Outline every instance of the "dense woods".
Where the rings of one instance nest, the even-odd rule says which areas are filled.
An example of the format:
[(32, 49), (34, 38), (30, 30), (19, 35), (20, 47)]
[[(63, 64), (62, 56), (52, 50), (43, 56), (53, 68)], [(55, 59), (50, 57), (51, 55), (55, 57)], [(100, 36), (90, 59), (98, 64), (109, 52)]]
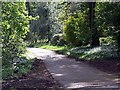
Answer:
[(3, 79), (10, 78), (15, 75), (19, 73), (21, 75), (25, 74), (26, 73), (30, 70), (32, 61), (27, 60), (27, 59), (24, 55), (26, 51), (26, 47), (39, 47), (47, 45), (51, 45), (54, 47), (62, 47), (62, 51), (70, 55), (76, 56), (80, 58), (94, 60), (92, 59), (114, 58), (119, 58), (120, 56), (120, 2), (103, 2), (105, 3), (99, 2), (3, 2), (1, 7), (2, 9), (2, 21), (0, 24), (1, 29), (2, 27), (2, 32), (0, 32), (0, 33), (2, 37), (2, 53)]
[[(38, 26), (34, 28), (30, 29), (34, 32), (42, 30), (42, 31), (39, 36), (41, 38), (37, 40), (39, 41), (42, 37), (46, 36), (46, 38), (46, 39), (51, 38), (56, 34), (63, 34), (64, 41), (65, 40), (68, 44), (68, 45), (73, 43), (73, 45), (84, 46), (84, 43), (90, 44), (92, 48), (93, 47), (101, 45), (100, 44), (99, 38), (105, 37), (106, 38), (111, 37), (118, 45), (119, 43), (118, 39), (116, 39), (120, 36), (118, 34), (116, 38), (113, 33), (119, 33), (119, 29), (115, 30), (115, 32), (114, 32), (114, 28), (118, 28), (119, 22), (119, 12), (118, 13), (114, 13), (118, 11), (119, 11), (119, 4), (118, 2), (97, 3), (99, 2), (94, 3), (84, 2), (85, 3), (77, 2), (60, 2), (62, 3), (54, 2), (48, 3), (42, 2), (42, 6), (41, 3), (36, 3), (35, 6), (38, 6), (33, 8), (34, 4), (33, 3), (29, 3), (32, 5), (27, 8), (32, 7), (30, 12), (28, 13), (33, 13), (32, 11), (34, 10), (36, 14), (40, 16), (41, 18), (39, 19), (43, 19), (45, 23), (41, 24), (41, 26), (40, 27)], [(86, 38), (88, 37), (90, 40), (85, 41), (81, 38)], [(41, 20), (39, 21), (35, 20), (35, 22), (40, 23)], [(69, 38), (73, 37), (72, 38), (70, 42), (69, 39)], [(111, 7), (115, 7), (116, 10), (115, 10)], [(31, 25), (31, 27), (34, 27), (34, 25)], [(38, 28), (44, 28), (44, 29), (44, 30)], [(41, 36), (43, 35), (42, 33), (44, 32), (44, 36)], [(86, 35), (83, 35), (84, 32)], [(83, 40), (81, 42), (80, 38), (81, 39)], [(86, 34), (90, 33), (89, 35)], [(44, 27), (44, 26), (47, 27), (45, 28)], [(72, 32), (72, 34), (71, 33), (68, 32)], [(73, 35), (73, 36), (74, 37), (70, 36)], [(39, 12), (36, 11), (38, 11), (39, 9)], [(73, 42), (72, 41), (74, 38)], [(48, 25), (46, 26), (44, 25)], [(78, 38), (78, 42), (77, 40)], [(75, 39), (75, 43), (74, 41)], [(109, 43), (108, 41), (107, 43)], [(71, 29), (73, 30), (70, 30)], [(86, 33), (87, 32), (89, 33)], [(46, 35), (45, 34), (46, 32)], [(91, 36), (91, 39), (90, 38)], [(50, 42), (50, 39), (49, 40)]]

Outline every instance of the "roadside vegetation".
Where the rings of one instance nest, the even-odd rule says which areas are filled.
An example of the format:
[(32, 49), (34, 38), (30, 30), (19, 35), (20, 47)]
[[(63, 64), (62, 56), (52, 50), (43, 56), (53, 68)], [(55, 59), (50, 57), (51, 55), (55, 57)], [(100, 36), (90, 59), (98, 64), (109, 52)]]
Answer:
[(48, 44), (47, 45), (43, 45), (37, 46), (37, 47), (50, 50), (56, 51), (58, 53), (64, 54), (69, 56), (79, 58), (77, 59), (88, 60), (92, 60), (90, 61), (99, 60), (103, 60), (108, 59), (112, 58), (110, 59), (115, 58), (119, 58), (119, 56), (117, 52), (117, 48), (113, 45), (103, 45), (98, 47), (92, 48), (89, 47), (91, 46), (74, 47), (70, 46), (56, 46)]
[[(70, 57), (74, 57), (80, 60), (87, 61), (105, 61), (109, 59), (109, 61), (113, 61), (107, 67), (109, 68), (110, 65), (115, 65), (117, 68), (120, 64), (120, 2), (104, 2), (106, 3), (98, 2), (3, 2), (1, 6), (2, 11), (1, 16), (2, 20), (0, 23), (0, 28), (2, 29), (0, 32), (0, 37), (1, 39), (0, 46), (2, 46), (2, 49), (0, 54), (2, 55), (2, 79), (6, 81), (12, 78), (15, 78), (23, 76), (29, 72), (35, 59), (31, 59), (26, 56), (26, 47), (35, 47), (47, 49), (56, 51), (58, 53), (64, 54), (70, 56)], [(98, 66), (102, 64), (98, 62), (97, 62)], [(117, 59), (117, 63), (115, 63), (116, 61)], [(115, 67), (110, 67), (113, 68)]]

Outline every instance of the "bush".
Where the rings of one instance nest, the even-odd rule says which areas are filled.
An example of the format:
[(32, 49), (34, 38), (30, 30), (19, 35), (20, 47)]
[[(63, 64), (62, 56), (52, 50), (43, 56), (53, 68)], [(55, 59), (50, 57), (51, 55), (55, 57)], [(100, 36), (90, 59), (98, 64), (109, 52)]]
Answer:
[(89, 44), (91, 36), (90, 33), (91, 35), (89, 28), (88, 27), (88, 23), (86, 23), (85, 18), (86, 17), (82, 14), (78, 14), (78, 17), (70, 16), (68, 18), (65, 23), (65, 26), (63, 27), (64, 33), (64, 37), (65, 41), (69, 43), (70, 45), (79, 46), (85, 45)]
[(115, 39), (114, 41), (112, 37), (103, 37), (101, 38), (100, 39), (100, 43), (101, 45), (106, 44), (111, 44), (115, 42)]
[[(25, 45), (24, 39), (26, 35), (29, 30), (29, 23), (30, 17), (27, 16), (26, 8), (25, 3), (25, 2), (18, 3), (18, 2), (13, 3), (9, 2), (11, 3), (3, 3), (2, 6), (3, 13), (2, 14), (2, 20), (1, 24), (2, 28), (2, 42), (3, 46), (2, 51), (3, 58), (2, 56), (3, 61), (3, 65), (9, 64), (13, 64), (14, 62), (14, 58), (18, 58), (18, 57), (25, 52), (25, 48), (26, 44)], [(20, 8), (22, 9), (19, 9)]]
[(14, 58), (14, 64), (12, 65), (4, 65), (2, 68), (2, 79), (7, 79), (12, 78), (18, 76), (16, 77), (24, 75), (29, 71), (30, 71), (31, 67), (32, 69), (32, 64), (34, 60), (32, 59), (28, 59), (24, 57), (20, 57), (22, 58)]
[(63, 38), (63, 34), (55, 34), (51, 40), (51, 44), (54, 45), (61, 46), (65, 45), (65, 42)]
[[(0, 25), (1, 28), (2, 26), (2, 33), (0, 33), (2, 37), (2, 46), (3, 44), (2, 51), (2, 63), (3, 67), (7, 68), (7, 72), (12, 74), (7, 74), (9, 75), (13, 75), (13, 70), (14, 72), (15, 68), (12, 68), (16, 66), (14, 65), (17, 60), (21, 60), (21, 57), (24, 52), (25, 52), (25, 48), (26, 44), (24, 41), (24, 39), (26, 35), (29, 31), (29, 20), (32, 20), (30, 19), (32, 18), (27, 16), (26, 6), (25, 2), (16, 2), (10, 3), (12, 2), (4, 3), (3, 1), (2, 6), (2, 8), (3, 12), (1, 16), (2, 16), (2, 21)], [(3, 76), (7, 73), (6, 72), (2, 74), (4, 75)]]

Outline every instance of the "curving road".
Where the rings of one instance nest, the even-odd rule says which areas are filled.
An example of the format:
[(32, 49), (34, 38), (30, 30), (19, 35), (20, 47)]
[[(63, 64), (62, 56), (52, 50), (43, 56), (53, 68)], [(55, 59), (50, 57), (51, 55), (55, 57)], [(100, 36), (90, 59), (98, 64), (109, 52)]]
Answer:
[[(56, 80), (58, 80), (60, 84), (61, 84), (67, 89), (71, 89), (80, 90), (80, 88), (100, 88), (102, 88), (98, 90), (109, 90), (107, 89), (114, 90), (120, 90), (120, 87), (119, 88), (118, 84), (120, 85), (120, 78), (119, 78), (116, 76), (100, 71), (99, 70), (92, 67), (82, 62), (78, 62), (73, 59), (69, 58), (64, 55), (57, 54), (53, 51), (37, 48), (27, 48), (28, 51), (33, 54), (29, 54), (28, 54), (30, 58), (31, 56), (32, 55), (37, 58), (40, 59), (44, 60), (44, 62), (46, 66), (49, 71), (53, 76)], [(90, 89), (92, 90), (94, 89)]]

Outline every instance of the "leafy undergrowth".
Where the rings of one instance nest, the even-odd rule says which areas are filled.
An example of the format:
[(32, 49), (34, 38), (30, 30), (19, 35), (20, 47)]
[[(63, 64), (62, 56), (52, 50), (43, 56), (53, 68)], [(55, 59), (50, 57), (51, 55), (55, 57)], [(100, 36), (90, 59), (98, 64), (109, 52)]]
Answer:
[(14, 63), (15, 64), (7, 64), (2, 66), (2, 79), (5, 80), (9, 79), (16, 78), (20, 77), (24, 75), (28, 72), (29, 72), (32, 66), (32, 64), (34, 60), (32, 59), (28, 59), (25, 57), (20, 57), (22, 58), (17, 58)]
[(6, 64), (2, 65), (2, 78), (3, 80), (7, 80), (15, 78), (18, 78), (25, 75), (26, 74), (30, 71), (32, 67), (32, 63), (34, 62), (34, 58), (35, 58), (33, 54), (29, 52), (27, 52), (25, 53), (20, 56), (16, 58), (14, 58), (14, 63), (12, 64)]
[(35, 59), (33, 63), (32, 62), (32, 67), (30, 71), (26, 74), (24, 76), (12, 79), (9, 79), (3, 82), (2, 85), (2, 90), (64, 90), (64, 88), (55, 80), (54, 79), (47, 69), (46, 69), (45, 65), (43, 61), (39, 59)]
[(96, 48), (84, 47), (80, 47), (74, 48), (69, 51), (71, 55), (74, 55), (72, 56), (76, 55), (77, 55), (77, 56), (79, 59), (92, 60), (106, 59), (107, 57), (107, 59), (110, 58), (118, 58), (119, 56), (117, 52), (117, 50), (115, 46), (113, 45), (102, 45), (104, 46), (94, 47)]

